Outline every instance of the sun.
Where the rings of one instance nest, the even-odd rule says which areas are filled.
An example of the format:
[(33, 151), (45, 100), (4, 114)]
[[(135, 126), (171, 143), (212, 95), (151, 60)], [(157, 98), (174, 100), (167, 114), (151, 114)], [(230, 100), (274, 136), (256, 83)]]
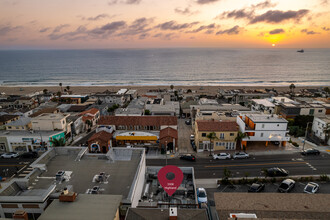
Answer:
[(275, 47), (277, 45), (273, 44), (272, 43), (272, 47)]

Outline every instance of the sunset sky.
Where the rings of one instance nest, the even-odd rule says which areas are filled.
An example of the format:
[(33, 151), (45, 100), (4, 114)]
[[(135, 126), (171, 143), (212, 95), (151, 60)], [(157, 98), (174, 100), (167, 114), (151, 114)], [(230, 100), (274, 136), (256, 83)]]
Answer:
[(0, 49), (38, 49), (121, 48), (150, 48), (173, 47), (208, 47), (231, 48), (330, 48), (330, 0), (97, 0), (93, 1), (89, 0), (0, 0)]

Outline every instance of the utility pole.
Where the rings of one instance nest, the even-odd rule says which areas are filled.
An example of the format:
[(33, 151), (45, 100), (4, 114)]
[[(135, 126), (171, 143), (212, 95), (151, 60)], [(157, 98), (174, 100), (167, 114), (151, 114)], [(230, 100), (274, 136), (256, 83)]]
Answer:
[(166, 162), (166, 167), (167, 165), (167, 141), (165, 141), (166, 145), (165, 144), (165, 148)]
[(307, 137), (308, 127), (310, 123), (311, 123), (313, 122), (308, 122), (306, 128), (305, 132), (305, 136), (303, 144), (303, 152), (304, 150), (304, 149)]

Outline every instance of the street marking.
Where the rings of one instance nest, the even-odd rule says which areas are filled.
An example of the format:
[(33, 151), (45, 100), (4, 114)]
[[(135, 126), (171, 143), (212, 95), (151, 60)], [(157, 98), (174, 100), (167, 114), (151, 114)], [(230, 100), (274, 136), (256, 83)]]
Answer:
[(298, 164), (307, 164), (304, 162), (285, 162), (281, 163), (271, 163), (255, 164), (246, 164), (230, 165), (216, 165), (208, 166), (204, 166), (205, 168), (218, 167), (231, 167), (248, 166), (256, 166), (273, 165), (281, 165)]

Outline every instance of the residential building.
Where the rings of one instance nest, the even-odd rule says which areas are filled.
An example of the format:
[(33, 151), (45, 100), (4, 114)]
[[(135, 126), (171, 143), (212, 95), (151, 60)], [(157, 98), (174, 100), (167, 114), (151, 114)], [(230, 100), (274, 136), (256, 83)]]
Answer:
[[(96, 126), (97, 123), (100, 117), (100, 112), (99, 110), (95, 108), (92, 108), (90, 109), (82, 112), (78, 115), (82, 116), (82, 119), (84, 123), (85, 123), (87, 128), (91, 128), (95, 126)], [(89, 125), (87, 121), (91, 122), (90, 123)]]
[(237, 123), (242, 133), (246, 133), (249, 137), (244, 138), (242, 141), (242, 145), (246, 147), (248, 142), (261, 142), (265, 143), (266, 148), (270, 141), (276, 141), (280, 142), (280, 146), (286, 146), (286, 142), (290, 140), (287, 129), (288, 121), (281, 117), (277, 115), (255, 114), (244, 114), (246, 115), (241, 115), (237, 117)]
[[(236, 150), (236, 142), (235, 137), (236, 139), (239, 129), (239, 128), (236, 122), (230, 121), (203, 120), (197, 120), (195, 128), (195, 143), (197, 147), (198, 152), (206, 151), (229, 150)], [(215, 133), (215, 139), (211, 140), (207, 137), (209, 133)]]
[(31, 119), (32, 118), (24, 117), (20, 117), (18, 120), (11, 122), (7, 124), (6, 125), (6, 130), (30, 130), (32, 128)]
[(314, 117), (312, 128), (313, 134), (323, 142), (324, 142), (328, 145), (330, 145), (329, 131), (330, 127), (330, 116), (327, 115), (327, 116), (318, 117)]
[(30, 115), (29, 117), (33, 118), (38, 116), (44, 113), (50, 113), (55, 114), (59, 112), (59, 111), (56, 107), (52, 107), (50, 108), (44, 108), (37, 111)]
[(130, 102), (126, 108), (119, 108), (115, 110), (115, 116), (140, 116), (144, 114), (145, 106), (145, 102), (146, 102), (148, 98), (144, 97), (138, 97), (140, 98), (134, 99)]
[(127, 102), (130, 101), (131, 97), (131, 94), (125, 94), (112, 92), (108, 90), (104, 91), (106, 92), (93, 94), (90, 97), (90, 98), (99, 100), (103, 103), (110, 103), (122, 105)]
[(83, 103), (87, 100), (88, 100), (89, 97), (86, 95), (61, 95), (61, 98), (68, 99), (72, 100), (71, 101), (71, 103), (73, 103), (78, 104)]
[(299, 104), (295, 103), (282, 103), (277, 106), (277, 110), (275, 110), (276, 114), (277, 112), (285, 118), (287, 119), (291, 118), (295, 118), (296, 116), (300, 115), (301, 108)]
[(77, 135), (85, 131), (85, 126), (81, 116), (77, 114), (73, 115), (75, 114), (70, 114), (69, 118), (68, 116), (67, 118), (67, 122), (70, 123), (71, 123), (71, 129), (72, 135)]
[(5, 127), (2, 125), (5, 125), (14, 121), (18, 120), (20, 116), (18, 115), (11, 115), (7, 114), (5, 115), (1, 115), (0, 118), (0, 127)]
[(110, 133), (104, 130), (103, 130), (96, 133), (88, 139), (88, 142), (89, 152), (94, 153), (107, 153), (110, 149), (112, 146), (112, 133)]
[(35, 131), (52, 131), (57, 130), (66, 132), (64, 133), (68, 135), (71, 131), (71, 122), (67, 123), (67, 118), (71, 115), (69, 114), (59, 113), (55, 114), (49, 113), (44, 113), (36, 117), (31, 120), (32, 125), (32, 129)]
[(258, 111), (260, 111), (266, 114), (273, 114), (275, 110), (275, 105), (267, 99), (252, 99), (251, 102), (252, 100), (251, 110)]

